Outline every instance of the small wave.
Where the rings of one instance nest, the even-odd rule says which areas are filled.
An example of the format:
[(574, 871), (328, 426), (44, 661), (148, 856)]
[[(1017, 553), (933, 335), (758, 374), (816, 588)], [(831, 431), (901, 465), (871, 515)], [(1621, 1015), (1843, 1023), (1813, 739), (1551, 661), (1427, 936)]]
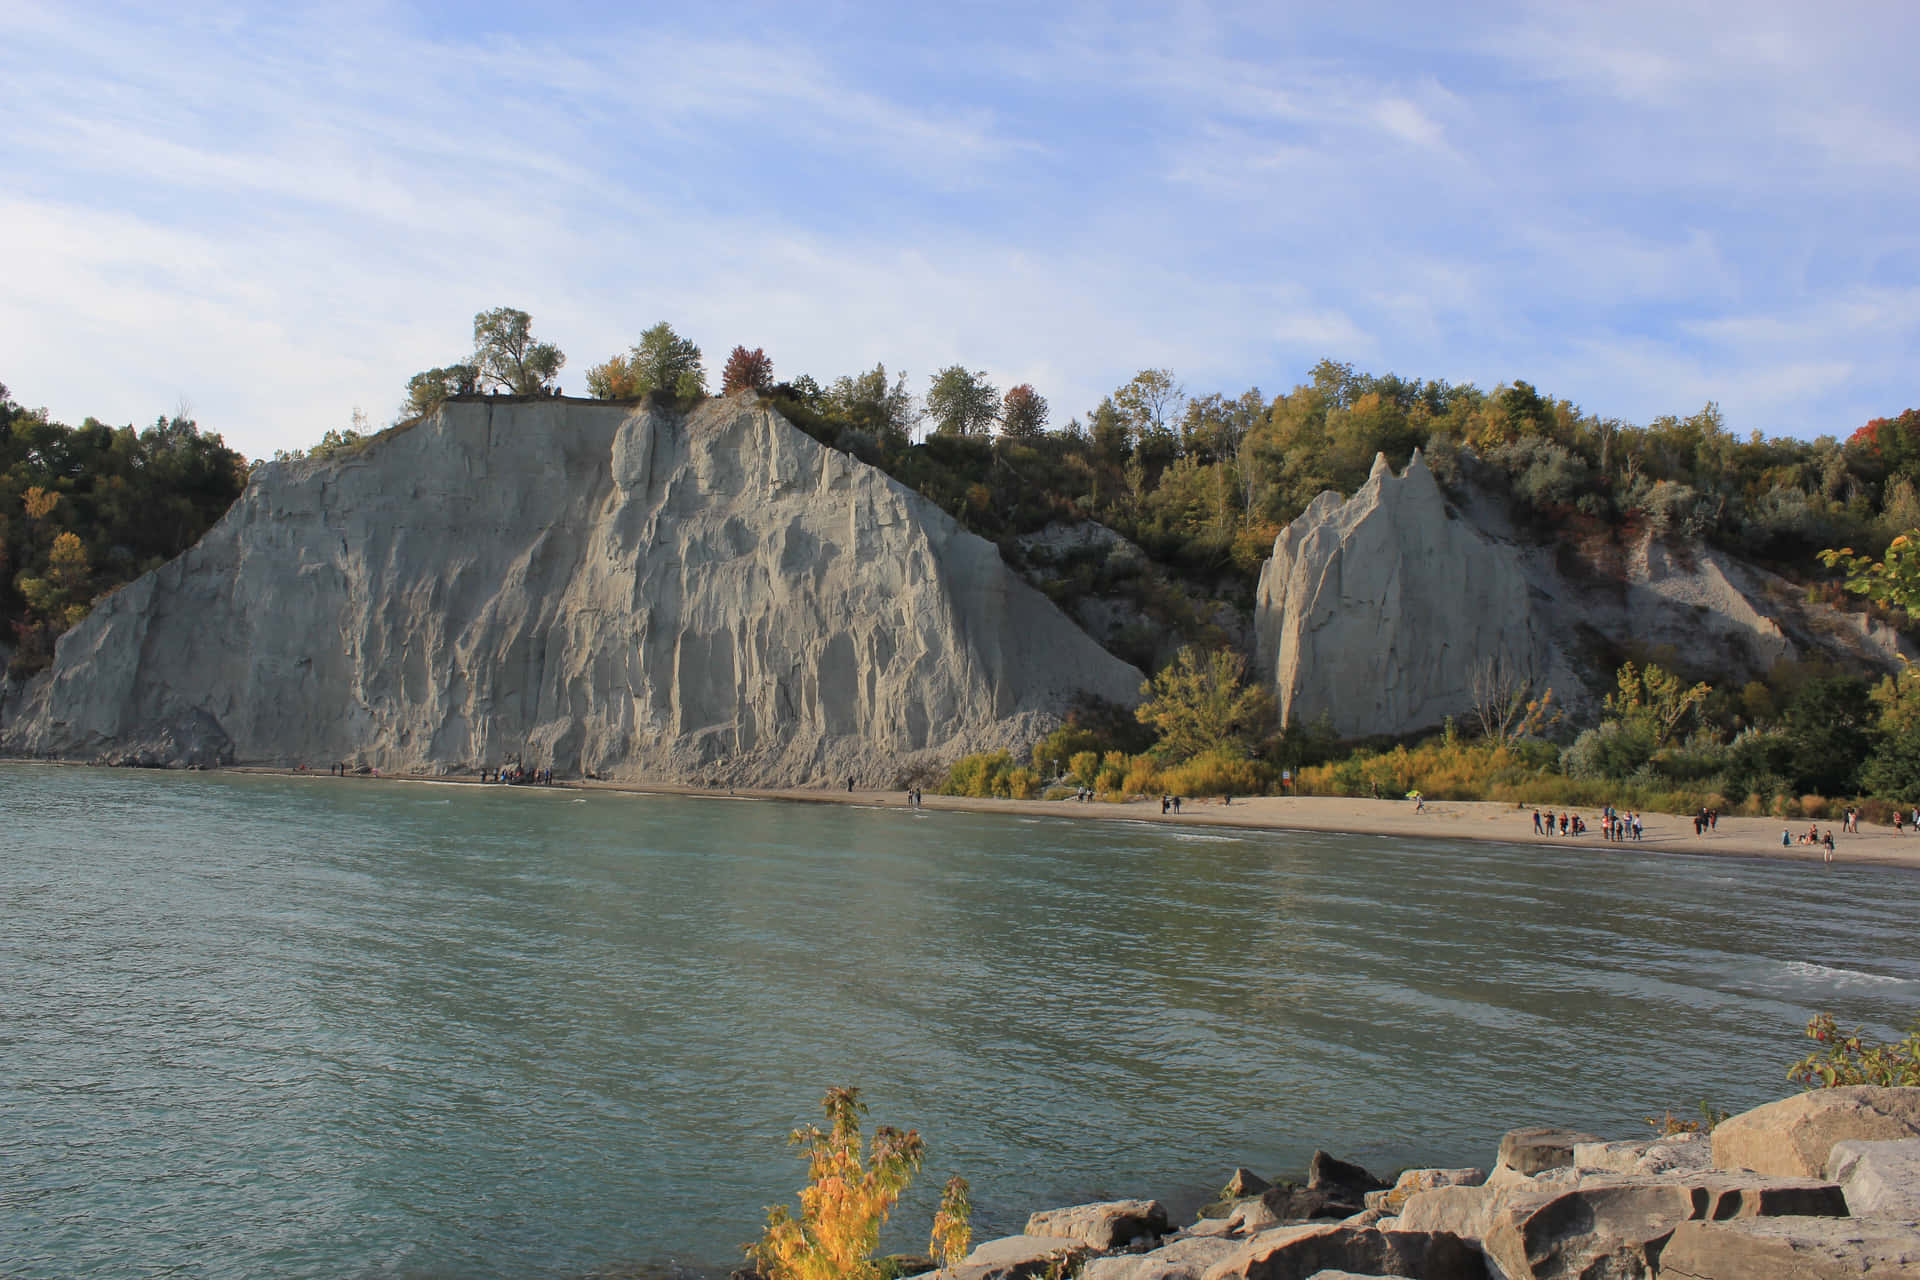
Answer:
[(1788, 961), (1785, 966), (1789, 972), (1798, 977), (1827, 982), (1856, 983), (1878, 985), (1907, 983), (1907, 979), (1824, 965), (1806, 961)]
[(1241, 843), (1241, 837), (1233, 836), (1226, 836), (1177, 831), (1169, 833), (1171, 839), (1186, 842)]

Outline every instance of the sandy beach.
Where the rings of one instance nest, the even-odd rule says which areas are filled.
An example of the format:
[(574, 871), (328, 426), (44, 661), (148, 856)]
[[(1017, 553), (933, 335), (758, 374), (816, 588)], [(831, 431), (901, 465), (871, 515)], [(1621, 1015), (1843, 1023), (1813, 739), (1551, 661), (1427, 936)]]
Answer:
[[(925, 795), (924, 810), (1046, 817), (1069, 821), (1127, 821), (1198, 827), (1318, 831), (1392, 838), (1416, 837), (1526, 843), (1569, 843), (1592, 849), (1597, 856), (1632, 849), (1694, 855), (1761, 858), (1821, 864), (1823, 847), (1781, 842), (1783, 828), (1795, 840), (1812, 825), (1835, 834), (1835, 864), (1872, 864), (1920, 870), (1920, 833), (1862, 822), (1859, 834), (1843, 833), (1839, 818), (1812, 823), (1808, 820), (1721, 816), (1713, 830), (1695, 836), (1692, 819), (1666, 814), (1643, 814), (1643, 839), (1621, 845), (1601, 840), (1596, 810), (1578, 810), (1589, 826), (1585, 835), (1549, 838), (1533, 833), (1532, 808), (1501, 802), (1428, 801), (1422, 811), (1406, 800), (1329, 797), (1269, 797), (1184, 799), (1181, 813), (1162, 815), (1157, 798), (1127, 801), (1013, 800)], [(908, 803), (903, 792), (818, 788), (718, 790), (700, 787), (601, 781), (569, 781), (555, 784), (573, 789), (898, 808)], [(483, 785), (477, 779), (387, 775), (377, 781)], [(235, 766), (225, 771), (329, 779), (327, 775), (276, 768)], [(375, 781), (355, 776), (344, 782)]]

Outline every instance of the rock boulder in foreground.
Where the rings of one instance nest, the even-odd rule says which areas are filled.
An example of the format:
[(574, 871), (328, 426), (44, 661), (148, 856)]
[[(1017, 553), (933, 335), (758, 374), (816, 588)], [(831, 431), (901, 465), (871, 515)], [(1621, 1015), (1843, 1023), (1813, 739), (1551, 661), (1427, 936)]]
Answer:
[(463, 399), (349, 457), (265, 464), (230, 512), (188, 553), (114, 594), (60, 641), (54, 666), (0, 731), (4, 750), (143, 764), (368, 764), (386, 771), (452, 772), (511, 760), (616, 778), (785, 786), (844, 779), (887, 786), (973, 751), (1019, 747), (1048, 730), (1079, 693), (1133, 701), (1141, 674), (1109, 655), (1003, 565), (995, 548), (880, 471), (818, 443), (751, 399), (712, 400), (693, 412), (555, 399)]

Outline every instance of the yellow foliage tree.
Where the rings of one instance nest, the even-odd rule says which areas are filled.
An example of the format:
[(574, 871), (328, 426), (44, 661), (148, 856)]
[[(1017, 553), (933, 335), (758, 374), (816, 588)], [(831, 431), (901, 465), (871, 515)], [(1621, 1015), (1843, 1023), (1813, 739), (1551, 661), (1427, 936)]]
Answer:
[(830, 1127), (806, 1126), (791, 1133), (789, 1142), (805, 1149), (809, 1184), (799, 1192), (800, 1211), (797, 1217), (787, 1206), (770, 1206), (765, 1235), (747, 1251), (767, 1280), (876, 1280), (879, 1271), (872, 1257), (881, 1227), (925, 1160), (925, 1144), (915, 1131), (880, 1125), (863, 1156), (860, 1117), (867, 1112), (856, 1088), (832, 1088), (822, 1100)]
[(1206, 654), (1190, 646), (1182, 648), (1166, 668), (1141, 685), (1142, 704), (1136, 710), (1137, 719), (1159, 731), (1160, 740), (1155, 752), (1176, 763), (1210, 750), (1244, 749), (1253, 737), (1270, 726), (1273, 716), (1272, 696), (1261, 685), (1242, 686), (1247, 661), (1240, 654), (1224, 649)]
[(942, 1266), (949, 1267), (959, 1264), (969, 1251), (972, 1235), (970, 1219), (972, 1208), (969, 1182), (963, 1177), (955, 1175), (945, 1184), (940, 1204), (933, 1221), (928, 1253)]
[(91, 575), (91, 566), (84, 546), (80, 538), (72, 532), (62, 532), (55, 539), (49, 555), (49, 572), (62, 591), (75, 595), (83, 588)]
[(60, 494), (38, 486), (28, 487), (23, 496), (26, 516), (34, 521), (42, 520), (48, 517), (58, 505)]

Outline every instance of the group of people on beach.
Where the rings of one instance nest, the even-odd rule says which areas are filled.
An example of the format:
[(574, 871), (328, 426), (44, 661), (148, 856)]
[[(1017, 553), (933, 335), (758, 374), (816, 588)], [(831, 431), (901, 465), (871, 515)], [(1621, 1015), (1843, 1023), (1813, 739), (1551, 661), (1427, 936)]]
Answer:
[[(1642, 817), (1636, 812), (1621, 813), (1609, 805), (1602, 809), (1599, 819), (1601, 839), (1610, 842), (1638, 841), (1643, 837)], [(1584, 835), (1589, 828), (1578, 813), (1548, 811), (1544, 813), (1536, 808), (1533, 812), (1533, 828), (1536, 835), (1567, 837)]]
[(1179, 814), (1181, 810), (1181, 797), (1169, 794), (1163, 794), (1161, 801), (1161, 810), (1163, 815), (1170, 813)]
[(529, 784), (551, 786), (553, 781), (553, 772), (550, 766), (544, 769), (528, 769), (517, 763), (513, 765), (490, 771), (483, 768), (481, 781), (486, 782), (495, 782), (505, 784)]

